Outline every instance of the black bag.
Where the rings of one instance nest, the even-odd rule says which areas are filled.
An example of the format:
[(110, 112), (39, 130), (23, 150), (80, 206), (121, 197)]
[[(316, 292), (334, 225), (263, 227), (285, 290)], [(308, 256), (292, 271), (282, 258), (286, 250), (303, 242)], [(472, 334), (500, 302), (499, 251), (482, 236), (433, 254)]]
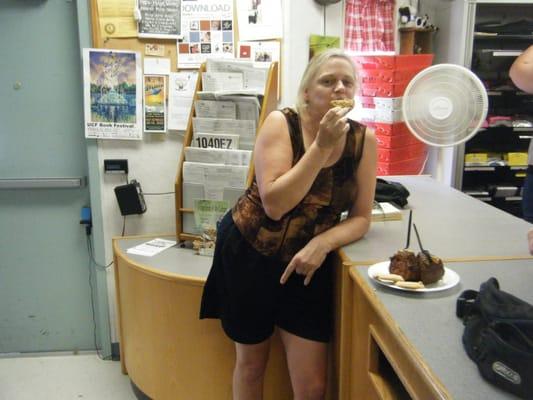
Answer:
[(456, 315), (463, 320), (465, 327), (462, 339), (464, 347), (469, 357), (476, 363), (483, 378), (495, 385), (524, 399), (533, 399), (533, 306), (514, 296), (499, 289), (498, 281), (494, 277), (480, 285), (480, 291), (468, 290), (461, 293), (456, 303)]
[(391, 202), (397, 205), (402, 208), (408, 203), (407, 198), (410, 194), (408, 190), (400, 183), (396, 182), (389, 182), (383, 179), (377, 178), (375, 194), (375, 201), (380, 202)]

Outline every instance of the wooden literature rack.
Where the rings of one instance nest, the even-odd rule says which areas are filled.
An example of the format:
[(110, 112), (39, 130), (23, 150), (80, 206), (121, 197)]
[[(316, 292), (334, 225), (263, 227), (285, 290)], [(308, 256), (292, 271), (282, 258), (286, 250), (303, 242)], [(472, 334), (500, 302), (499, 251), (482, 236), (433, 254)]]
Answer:
[[(176, 221), (176, 236), (178, 241), (199, 239), (199, 235), (189, 232), (184, 232), (184, 216), (193, 215), (193, 209), (183, 207), (183, 164), (185, 160), (185, 148), (191, 145), (193, 134), (193, 117), (195, 117), (194, 103), (198, 98), (198, 92), (202, 90), (202, 86), (201, 77), (203, 72), (207, 72), (205, 63), (199, 68), (199, 77), (193, 99), (193, 103), (184, 137), (183, 146), (179, 161), (175, 187)], [(273, 62), (269, 68), (266, 82), (258, 121), (256, 131), (256, 135), (265, 119), (268, 114), (277, 108), (278, 65), (278, 62)], [(254, 175), (253, 160), (253, 156), (248, 170), (247, 183), (248, 187), (251, 183)]]

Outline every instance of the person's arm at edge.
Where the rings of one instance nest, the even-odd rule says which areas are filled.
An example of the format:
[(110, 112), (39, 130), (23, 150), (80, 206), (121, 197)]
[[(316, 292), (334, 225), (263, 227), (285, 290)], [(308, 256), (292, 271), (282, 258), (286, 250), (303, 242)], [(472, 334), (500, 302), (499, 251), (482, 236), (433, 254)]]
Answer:
[(325, 164), (332, 150), (327, 148), (321, 148), (314, 141), (298, 162), (292, 167), (292, 147), (286, 119), (281, 111), (273, 111), (266, 119), (261, 128), (256, 141), (254, 152), (255, 173), (260, 196), (267, 216), (274, 220), (278, 220), (300, 202), (311, 187), (316, 177)]
[[(533, 93), (533, 45), (525, 50), (521, 55), (517, 57), (510, 68), (509, 75), (515, 86), (524, 91), (529, 93)], [(533, 255), (533, 228), (528, 231), (528, 249), (530, 254)]]
[(365, 136), (365, 141), (363, 153), (356, 175), (357, 187), (356, 197), (348, 218), (340, 223), (316, 236), (301, 250), (295, 256), (288, 265), (279, 282), (284, 284), (292, 273), (297, 270), (300, 263), (314, 264), (312, 268), (307, 270), (304, 286), (309, 283), (316, 270), (322, 263), (328, 253), (345, 245), (356, 241), (365, 235), (371, 225), (371, 215), (375, 193), (377, 161), (377, 142), (373, 131), (367, 128)]
[(533, 45), (527, 49), (519, 56), (515, 60), (510, 68), (509, 75), (514, 84), (520, 89), (524, 91), (529, 93), (533, 93)]

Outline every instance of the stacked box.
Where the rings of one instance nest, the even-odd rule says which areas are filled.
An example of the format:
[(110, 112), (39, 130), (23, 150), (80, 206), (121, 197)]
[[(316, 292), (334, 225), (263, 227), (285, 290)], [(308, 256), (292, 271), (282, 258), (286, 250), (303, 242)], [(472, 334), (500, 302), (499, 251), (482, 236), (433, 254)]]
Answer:
[(397, 175), (418, 174), (422, 172), (427, 156), (427, 146), (416, 138), (409, 130), (403, 120), (401, 108), (403, 94), (409, 82), (419, 72), (432, 64), (433, 54), (422, 54), (420, 55), (391, 55), (357, 56), (353, 58), (357, 66), (360, 79), (359, 95), (355, 99), (356, 105), (353, 115), (359, 120), (368, 126), (374, 129), (378, 145), (378, 175)]

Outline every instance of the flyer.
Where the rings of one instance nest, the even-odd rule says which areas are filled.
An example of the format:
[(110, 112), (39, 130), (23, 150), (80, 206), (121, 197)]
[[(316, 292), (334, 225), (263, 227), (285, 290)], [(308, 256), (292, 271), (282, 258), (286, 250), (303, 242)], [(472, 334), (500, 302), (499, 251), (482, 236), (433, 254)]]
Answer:
[(194, 216), (195, 222), (197, 227), (204, 229), (210, 227), (216, 227), (217, 222), (225, 213), (229, 207), (228, 201), (222, 200), (194, 199)]
[(253, 61), (255, 66), (265, 66), (267, 63), (280, 61), (280, 41), (259, 41), (247, 42), (239, 41), (238, 46), (238, 58)]
[(159, 133), (167, 131), (167, 116), (165, 98), (166, 100), (166, 89), (165, 76), (161, 75), (144, 75), (144, 131), (151, 133)]
[(180, 6), (181, 0), (167, 0), (163, 1), (155, 0), (138, 0), (138, 7), (140, 14), (140, 19), (138, 22), (138, 29), (139, 37), (145, 37), (169, 39), (170, 38), (178, 38), (180, 34)]
[(135, 0), (97, 0), (96, 3), (100, 28), (103, 37), (107, 38), (130, 37), (137, 37), (137, 24), (134, 17)]
[(95, 49), (85, 48), (83, 52), (84, 98), (84, 114), (85, 138), (110, 139), (142, 140), (142, 77), (141, 58), (139, 53), (128, 51)]
[[(271, 62), (278, 62), (278, 83), (281, 83), (281, 66), (279, 65), (281, 56), (281, 46), (280, 41), (276, 41), (239, 41), (238, 44), (237, 58), (245, 60), (250, 60), (254, 62), (254, 66), (263, 67), (268, 67)], [(277, 97), (279, 101), (281, 94), (281, 85), (277, 84)]]
[(281, 0), (236, 0), (239, 34), (239, 39), (245, 41), (253, 40), (276, 39), (282, 38), (282, 11)]
[(185, 131), (188, 123), (194, 95), (197, 82), (198, 74), (196, 71), (186, 71), (184, 72), (170, 73), (169, 78), (169, 90), (168, 99), (169, 103), (168, 112), (168, 130), (176, 130)]
[(314, 56), (319, 54), (329, 49), (334, 48), (340, 48), (340, 37), (336, 36), (324, 36), (312, 34), (309, 39), (309, 60), (313, 58)]
[(181, 32), (184, 39), (177, 44), (178, 49), (177, 68), (199, 68), (202, 63), (208, 58), (212, 57), (223, 58), (233, 58), (234, 52), (233, 17), (233, 0), (188, 0), (181, 3)]

